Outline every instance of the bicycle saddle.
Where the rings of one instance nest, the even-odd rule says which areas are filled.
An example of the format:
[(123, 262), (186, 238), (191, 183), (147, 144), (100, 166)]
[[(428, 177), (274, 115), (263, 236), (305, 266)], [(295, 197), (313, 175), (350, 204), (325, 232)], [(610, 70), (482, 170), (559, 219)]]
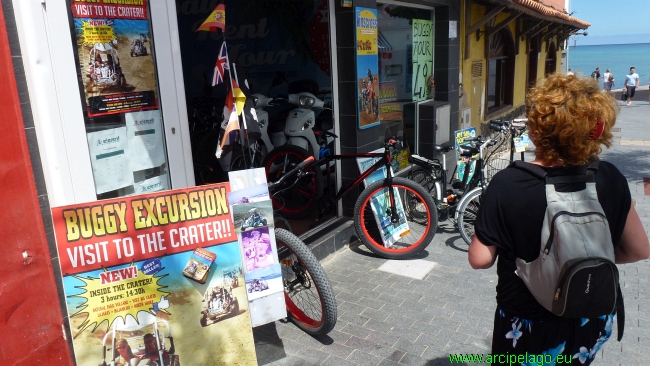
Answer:
[(458, 150), (460, 156), (469, 157), (479, 153), (479, 148), (471, 145), (459, 145)]
[(450, 151), (455, 147), (451, 146), (447, 146), (435, 145), (433, 147), (434, 151), (439, 152), (445, 153)]

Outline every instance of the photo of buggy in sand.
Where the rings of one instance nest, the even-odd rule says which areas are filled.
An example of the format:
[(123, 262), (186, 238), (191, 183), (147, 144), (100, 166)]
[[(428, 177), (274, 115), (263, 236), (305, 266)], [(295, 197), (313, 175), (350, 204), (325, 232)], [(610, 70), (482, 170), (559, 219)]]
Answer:
[(116, 42), (109, 42), (105, 43), (95, 43), (88, 53), (88, 68), (86, 86), (87, 93), (108, 88), (114, 87), (117, 91), (125, 89), (127, 85), (126, 80), (121, 67), (118, 52), (116, 48)]
[(225, 282), (218, 286), (214, 286), (205, 293), (203, 302), (206, 302), (206, 308), (201, 312), (200, 323), (202, 327), (208, 326), (208, 320), (213, 322), (213, 324), (225, 318), (239, 315), (239, 302), (232, 292), (232, 288)]
[(148, 53), (147, 49), (144, 43), (147, 42), (147, 38), (145, 34), (140, 34), (140, 36), (132, 41), (131, 43), (131, 47), (130, 56), (133, 57), (142, 56), (146, 56)]
[(268, 290), (269, 286), (267, 282), (264, 280), (257, 279), (253, 279), (250, 283), (247, 283), (247, 289), (248, 293), (257, 292), (261, 292), (267, 290)]
[(114, 321), (112, 328), (104, 336), (102, 340), (102, 357), (98, 366), (180, 366), (179, 355), (175, 354), (174, 341), (169, 323), (165, 320), (159, 319), (150, 313), (140, 312), (138, 318), (139, 323), (129, 316), (125, 324), (120, 317)]
[(251, 229), (258, 229), (262, 227), (274, 227), (273, 213), (272, 204), (270, 200), (254, 202), (233, 205), (233, 216), (236, 233), (241, 233)]

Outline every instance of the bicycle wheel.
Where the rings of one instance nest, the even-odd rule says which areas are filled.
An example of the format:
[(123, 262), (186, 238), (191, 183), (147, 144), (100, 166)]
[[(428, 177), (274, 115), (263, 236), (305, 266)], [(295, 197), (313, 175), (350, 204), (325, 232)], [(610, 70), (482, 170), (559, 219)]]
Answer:
[(441, 182), (434, 177), (430, 172), (425, 169), (417, 168), (408, 173), (407, 178), (417, 183), (423, 187), (427, 191), (431, 194), (433, 198), (439, 202), (441, 202), (443, 197), (442, 186)]
[(464, 195), (459, 204), (457, 214), (457, 225), (462, 238), (468, 244), (470, 243), (475, 232), (474, 225), (477, 213), (480, 207), (482, 196), (482, 188), (478, 187)]
[(310, 335), (320, 335), (329, 333), (335, 326), (337, 319), (337, 304), (328, 277), (318, 261), (307, 246), (297, 237), (288, 231), (277, 228), (275, 232), (282, 272), (288, 318), (301, 329)]
[[(415, 255), (426, 248), (432, 240), (437, 229), (438, 215), (436, 206), (430, 194), (418, 184), (405, 178), (395, 177), (392, 181), (393, 188), (398, 193), (395, 197), (400, 199), (405, 211), (410, 214), (399, 214), (401, 220), (394, 225), (390, 220), (390, 198), (384, 181), (378, 181), (371, 184), (362, 192), (355, 205), (355, 228), (360, 239), (367, 248), (378, 255), (391, 259), (404, 259)], [(389, 246), (384, 245), (384, 237), (388, 237)], [(408, 227), (400, 229), (405, 223)]]
[[(291, 188), (274, 195), (272, 199), (273, 205), (275, 210), (279, 211), (280, 215), (289, 218), (301, 218), (307, 215), (314, 207), (323, 190), (322, 175), (320, 167), (313, 164), (309, 169), (315, 174), (302, 178), (296, 185)], [(275, 182), (284, 175), (306, 159), (311, 155), (304, 149), (297, 146), (289, 145), (284, 145), (270, 151), (261, 163), (265, 169), (268, 182)], [(294, 180), (289, 179), (283, 186), (278, 187), (278, 191), (293, 184)]]

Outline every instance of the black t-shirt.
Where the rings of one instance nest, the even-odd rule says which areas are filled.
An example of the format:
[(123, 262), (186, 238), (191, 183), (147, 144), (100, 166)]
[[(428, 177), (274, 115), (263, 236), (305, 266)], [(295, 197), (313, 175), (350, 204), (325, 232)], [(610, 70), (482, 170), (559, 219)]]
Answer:
[[(498, 247), (497, 272), (498, 276), (497, 293), (497, 302), (500, 308), (508, 313), (529, 319), (548, 319), (556, 317), (540, 305), (529, 291), (523, 281), (515, 274), (516, 264), (504, 254), (509, 252), (526, 261), (532, 261), (538, 257), (541, 245), (541, 233), (546, 207), (545, 182), (520, 168), (508, 167), (494, 176), (484, 194), (475, 224), (476, 235), (485, 245)], [(596, 188), (599, 200), (608, 220), (614, 246), (618, 245), (624, 228), (631, 203), (631, 196), (627, 180), (613, 164), (601, 160), (596, 175)], [(543, 167), (550, 176), (584, 174), (585, 167)], [(585, 183), (556, 184), (557, 192), (569, 192), (584, 189)]]

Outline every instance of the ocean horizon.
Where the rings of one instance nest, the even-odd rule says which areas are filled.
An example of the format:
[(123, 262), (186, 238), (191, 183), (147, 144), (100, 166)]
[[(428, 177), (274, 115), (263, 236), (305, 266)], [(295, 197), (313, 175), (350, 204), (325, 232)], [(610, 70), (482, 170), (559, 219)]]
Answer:
[[(640, 78), (640, 87), (649, 86), (650, 70), (650, 43), (631, 43), (624, 44), (582, 45), (568, 47), (568, 68), (572, 68), (574, 73), (589, 76), (597, 67), (601, 67), (601, 76), (608, 67), (615, 78), (613, 89), (622, 88), (625, 75), (629, 74), (629, 67), (635, 67), (636, 71)], [(602, 78), (600, 83), (602, 86)]]

